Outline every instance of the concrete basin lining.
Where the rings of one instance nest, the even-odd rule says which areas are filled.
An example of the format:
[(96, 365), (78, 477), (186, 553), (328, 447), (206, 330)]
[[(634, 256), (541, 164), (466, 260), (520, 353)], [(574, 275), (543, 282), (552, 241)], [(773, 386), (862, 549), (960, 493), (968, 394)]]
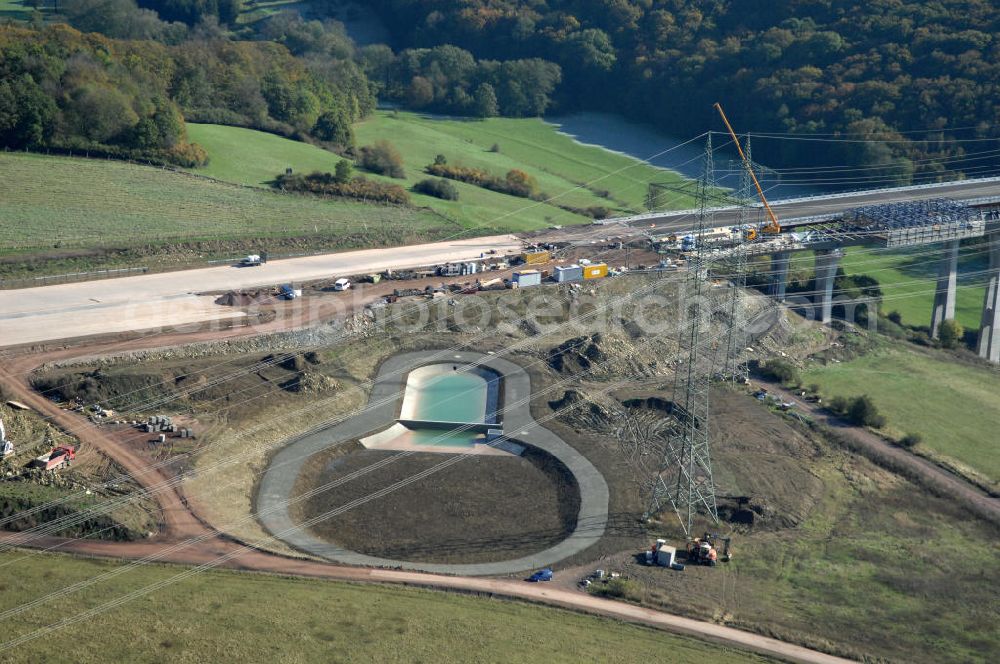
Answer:
[[(500, 388), (500, 376), (497, 372), (481, 366), (455, 362), (429, 364), (416, 367), (407, 374), (399, 420), (418, 421), (424, 420), (471, 423), (492, 423), (496, 421), (497, 394)], [(481, 386), (481, 391), (466, 395), (459, 407), (468, 408), (467, 400), (474, 400), (473, 408), (480, 414), (475, 418), (461, 418), (453, 417), (443, 418), (426, 416), (427, 411), (433, 407), (425, 401), (437, 397), (434, 387), (440, 381), (457, 374)]]
[[(529, 408), (530, 378), (523, 368), (508, 360), (473, 352), (420, 351), (400, 354), (388, 358), (379, 369), (370, 395), (369, 406), (359, 414), (341, 423), (293, 440), (275, 456), (262, 478), (256, 501), (258, 518), (266, 530), (295, 548), (334, 562), (363, 566), (407, 569), (438, 573), (466, 575), (506, 575), (553, 564), (581, 552), (597, 542), (603, 535), (607, 526), (609, 493), (605, 479), (589, 460), (550, 431), (534, 421)], [(308, 458), (315, 453), (387, 428), (396, 423), (397, 404), (406, 374), (421, 365), (452, 360), (476, 364), (494, 371), (502, 377), (503, 418), (505, 430), (520, 442), (543, 450), (559, 459), (576, 478), (580, 495), (580, 506), (574, 531), (564, 540), (542, 551), (512, 560), (487, 563), (455, 564), (424, 563), (380, 558), (344, 549), (320, 539), (298, 526), (289, 515), (288, 504), (294, 484)]]

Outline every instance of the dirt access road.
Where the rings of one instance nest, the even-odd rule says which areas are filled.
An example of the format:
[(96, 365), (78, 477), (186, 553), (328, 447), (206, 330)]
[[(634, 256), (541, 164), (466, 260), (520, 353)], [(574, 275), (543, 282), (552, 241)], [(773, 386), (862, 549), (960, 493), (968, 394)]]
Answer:
[(262, 266), (241, 268), (230, 265), (208, 268), (55, 285), (26, 289), (0, 291), (0, 348), (48, 340), (148, 329), (243, 316), (242, 312), (213, 304), (214, 298), (197, 295), (201, 293), (235, 290), (376, 272), (388, 269), (404, 269), (479, 258), (481, 254), (492, 251), (504, 254), (520, 251), (522, 244), (514, 235), (502, 235), (399, 247), (354, 251), (273, 261)]
[[(133, 560), (154, 557), (156, 561), (335, 580), (403, 585), (489, 595), (527, 601), (640, 624), (790, 661), (811, 664), (845, 664), (848, 660), (755, 634), (712, 623), (703, 622), (629, 604), (595, 597), (583, 592), (563, 590), (542, 583), (441, 575), (397, 570), (357, 568), (282, 557), (218, 538), (158, 557), (165, 548), (164, 543), (144, 542), (124, 543), (46, 538), (33, 543), (36, 547), (91, 556)], [(0, 542), (8, 541), (11, 534), (0, 532)]]
[(795, 409), (845, 436), (851, 438), (856, 444), (882, 458), (888, 459), (894, 471), (901, 469), (910, 476), (919, 478), (926, 486), (935, 492), (957, 500), (966, 507), (987, 520), (1000, 524), (1000, 501), (962, 478), (927, 460), (892, 444), (866, 429), (854, 425), (828, 412), (823, 406), (805, 401), (798, 395), (776, 384), (760, 381), (770, 393), (778, 396), (785, 402), (792, 401), (796, 403)]

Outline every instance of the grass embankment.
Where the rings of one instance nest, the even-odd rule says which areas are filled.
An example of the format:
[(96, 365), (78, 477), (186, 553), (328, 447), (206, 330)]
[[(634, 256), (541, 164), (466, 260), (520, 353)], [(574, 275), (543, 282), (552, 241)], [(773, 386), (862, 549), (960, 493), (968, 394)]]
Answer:
[[(996, 561), (1000, 551), (1000, 529), (971, 515), (960, 503), (935, 495), (826, 438), (799, 426), (794, 419), (777, 416), (748, 396), (718, 393), (712, 395), (720, 433), (713, 441), (713, 465), (720, 494), (751, 496), (751, 504), (764, 505), (764, 515), (750, 530), (738, 526), (732, 540), (734, 560), (713, 568), (690, 566), (681, 573), (636, 564), (631, 551), (623, 561), (601, 561), (602, 569), (619, 569), (637, 582), (622, 589), (629, 596), (641, 595), (641, 601), (844, 655), (859, 661), (942, 663), (992, 662), (1000, 648), (1000, 633), (994, 628), (1000, 618), (1000, 601), (982, 590), (1000, 584)], [(650, 531), (648, 542), (655, 536), (670, 536), (678, 521), (668, 507), (663, 527)], [(678, 544), (684, 537), (674, 530)]]
[(824, 397), (869, 395), (888, 422), (886, 428), (890, 434), (920, 433), (924, 442), (919, 445), (982, 473), (994, 482), (1000, 481), (1000, 385), (1000, 373), (987, 367), (963, 364), (947, 357), (936, 358), (927, 352), (884, 346), (879, 350), (847, 362), (811, 368), (803, 372), (802, 379), (805, 384), (818, 383)]
[[(381, 111), (355, 126), (357, 145), (367, 145), (384, 138), (400, 149), (407, 174), (405, 180), (365, 174), (374, 179), (400, 184), (407, 188), (429, 176), (422, 170), (442, 153), (450, 164), (481, 168), (500, 176), (512, 169), (521, 169), (538, 179), (540, 189), (555, 200), (544, 204), (458, 182), (459, 200), (447, 201), (411, 192), (414, 205), (430, 207), (463, 225), (495, 229), (499, 231), (536, 229), (555, 224), (589, 223), (589, 218), (557, 207), (563, 205), (579, 208), (603, 206), (617, 214), (641, 210), (649, 182), (681, 181), (681, 176), (648, 165), (630, 157), (577, 143), (540, 119), (495, 118), (481, 121), (437, 119), (412, 113)], [(195, 172), (225, 180), (253, 186), (265, 186), (288, 167), (304, 174), (315, 170), (332, 172), (339, 157), (319, 148), (253, 130), (215, 125), (188, 124), (189, 136), (208, 150), (211, 163)], [(691, 205), (689, 200), (677, 200), (677, 208)], [(490, 151), (495, 143), (500, 152)]]
[(732, 611), (736, 623), (757, 625), (757, 629), (814, 644), (835, 643), (853, 653), (914, 662), (988, 662), (1000, 646), (1000, 638), (994, 629), (1000, 610), (994, 597), (984, 598), (982, 589), (997, 585), (995, 528), (969, 518), (964, 511), (862, 461), (847, 459), (813, 468), (825, 485), (824, 496), (811, 515), (793, 532), (779, 532), (739, 538), (736, 558), (728, 568), (712, 570), (716, 577), (706, 590), (721, 602), (717, 612)]
[[(614, 621), (515, 602), (407, 588), (333, 582), (211, 571), (166, 587), (76, 625), (59, 629), (58, 639), (48, 635), (2, 654), (8, 662), (150, 662), (173, 661), (247, 662), (258, 661), (301, 662), (481, 662), (627, 662), (650, 661), (692, 664), (727, 655), (743, 661), (772, 661), (761, 657)], [(16, 607), (58, 589), (114, 569), (115, 563), (44, 554), (19, 561), (3, 581), (0, 610)], [(5, 622), (3, 643), (67, 616), (71, 616), (182, 572), (180, 567), (149, 565), (60, 599), (57, 613), (49, 603)], [(17, 552), (0, 555), (0, 565), (24, 555)]]
[(12, 276), (34, 270), (80, 270), (118, 265), (148, 265), (156, 262), (202, 260), (213, 253), (231, 257), (247, 247), (261, 246), (257, 238), (264, 238), (276, 254), (282, 238), (307, 238), (300, 250), (388, 245), (444, 237), (462, 229), (430, 211), (416, 209), (367, 205), (360, 202), (324, 200), (238, 186), (168, 170), (113, 161), (2, 152), (0, 156), (0, 216), (0, 276)]

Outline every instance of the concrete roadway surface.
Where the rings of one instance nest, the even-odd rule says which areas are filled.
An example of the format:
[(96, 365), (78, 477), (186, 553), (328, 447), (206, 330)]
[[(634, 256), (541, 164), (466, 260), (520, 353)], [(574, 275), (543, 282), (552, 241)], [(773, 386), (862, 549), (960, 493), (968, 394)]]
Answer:
[(160, 328), (199, 322), (243, 317), (242, 311), (213, 304), (214, 297), (197, 294), (251, 288), (376, 272), (388, 269), (404, 269), (479, 258), (482, 253), (495, 250), (501, 254), (520, 251), (522, 243), (512, 234), (399, 247), (372, 249), (272, 261), (260, 267), (236, 267), (231, 265), (12, 290), (0, 290), (0, 347), (83, 336)]
[[(772, 209), (779, 221), (813, 216), (843, 213), (858, 207), (875, 204), (923, 200), (937, 198), (949, 198), (961, 201), (978, 198), (1000, 196), (1000, 178), (982, 179), (920, 187), (908, 187), (865, 191), (821, 197), (769, 201)], [(697, 215), (689, 211), (654, 213), (621, 218), (622, 222), (638, 227), (648, 227), (654, 223), (658, 230), (686, 230), (691, 228)], [(726, 227), (739, 223), (737, 209), (714, 211), (711, 226)], [(761, 204), (757, 203), (758, 221), (764, 221), (764, 212)]]

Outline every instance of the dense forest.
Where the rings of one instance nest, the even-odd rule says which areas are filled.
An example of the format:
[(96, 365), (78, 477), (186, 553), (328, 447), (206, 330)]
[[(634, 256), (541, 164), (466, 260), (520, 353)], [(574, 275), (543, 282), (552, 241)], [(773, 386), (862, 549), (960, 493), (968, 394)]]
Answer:
[(194, 165), (204, 161), (205, 153), (185, 141), (184, 119), (253, 127), (300, 138), (328, 142), (343, 147), (352, 144), (350, 124), (373, 110), (375, 101), (363, 72), (351, 61), (329, 62), (317, 69), (291, 55), (285, 47), (269, 42), (195, 38), (176, 46), (150, 41), (118, 41), (96, 34), (83, 34), (62, 24), (38, 30), (0, 26), (0, 143), (7, 147), (73, 150)]
[[(580, 109), (609, 111), (650, 123), (675, 136), (690, 136), (719, 125), (711, 103), (722, 101), (737, 128), (755, 132), (754, 157), (784, 167), (838, 165), (864, 168), (863, 176), (842, 172), (827, 184), (844, 186), (917, 182), (992, 172), (1000, 162), (987, 139), (1000, 137), (1000, 7), (987, 0), (870, 0), (375, 0), (367, 3), (389, 28), (393, 43), (357, 47), (334, 15), (338, 0), (313, 0), (291, 10), (259, 13), (251, 20), (240, 12), (258, 5), (249, 0), (60, 0), (58, 13), (35, 20), (35, 28), (0, 26), (0, 142), (7, 147), (84, 148), (186, 163), (202, 158), (184, 139), (184, 119), (247, 126), (327, 145), (349, 155), (354, 147), (351, 124), (373, 110), (377, 99), (416, 109), (471, 116), (533, 116)], [(53, 24), (65, 21), (81, 32)]]
[(562, 109), (584, 108), (613, 111), (653, 123), (679, 136), (719, 127), (711, 113), (712, 102), (723, 101), (737, 126), (761, 132), (842, 134), (863, 142), (828, 145), (789, 140), (760, 140), (754, 145), (757, 156), (783, 164), (818, 162), (884, 167), (884, 176), (907, 182), (914, 171), (927, 178), (945, 169), (944, 160), (973, 174), (985, 165), (983, 160), (956, 161), (970, 151), (955, 140), (997, 136), (1000, 117), (1000, 6), (988, 0), (869, 0), (865, 2), (819, 0), (371, 0), (400, 48), (428, 48), (447, 43), (469, 50), (477, 58), (540, 58), (561, 65), (563, 82), (556, 95)]
[(204, 163), (206, 154), (186, 141), (185, 120), (245, 126), (325, 145), (338, 152), (352, 154), (355, 146), (351, 124), (374, 111), (377, 95), (416, 108), (483, 117), (541, 115), (548, 107), (561, 75), (558, 65), (535, 58), (516, 60), (477, 60), (467, 51), (450, 46), (407, 50), (397, 54), (384, 44), (358, 50), (341, 23), (328, 19), (305, 19), (294, 11), (278, 12), (247, 26), (233, 24), (242, 6), (240, 0), (129, 0), (62, 0), (60, 14), (31, 28), (10, 23), (0, 26), (0, 143), (3, 147), (72, 151), (189, 165)]
[(385, 44), (362, 48), (360, 58), (368, 76), (377, 86), (381, 98), (400, 102), (413, 109), (425, 109), (448, 113), (478, 117), (508, 116), (517, 117), (543, 115), (550, 105), (554, 91), (562, 77), (559, 65), (537, 58), (502, 61), (490, 60), (476, 60), (470, 52), (450, 45), (443, 45), (428, 49), (407, 49), (395, 55)]

